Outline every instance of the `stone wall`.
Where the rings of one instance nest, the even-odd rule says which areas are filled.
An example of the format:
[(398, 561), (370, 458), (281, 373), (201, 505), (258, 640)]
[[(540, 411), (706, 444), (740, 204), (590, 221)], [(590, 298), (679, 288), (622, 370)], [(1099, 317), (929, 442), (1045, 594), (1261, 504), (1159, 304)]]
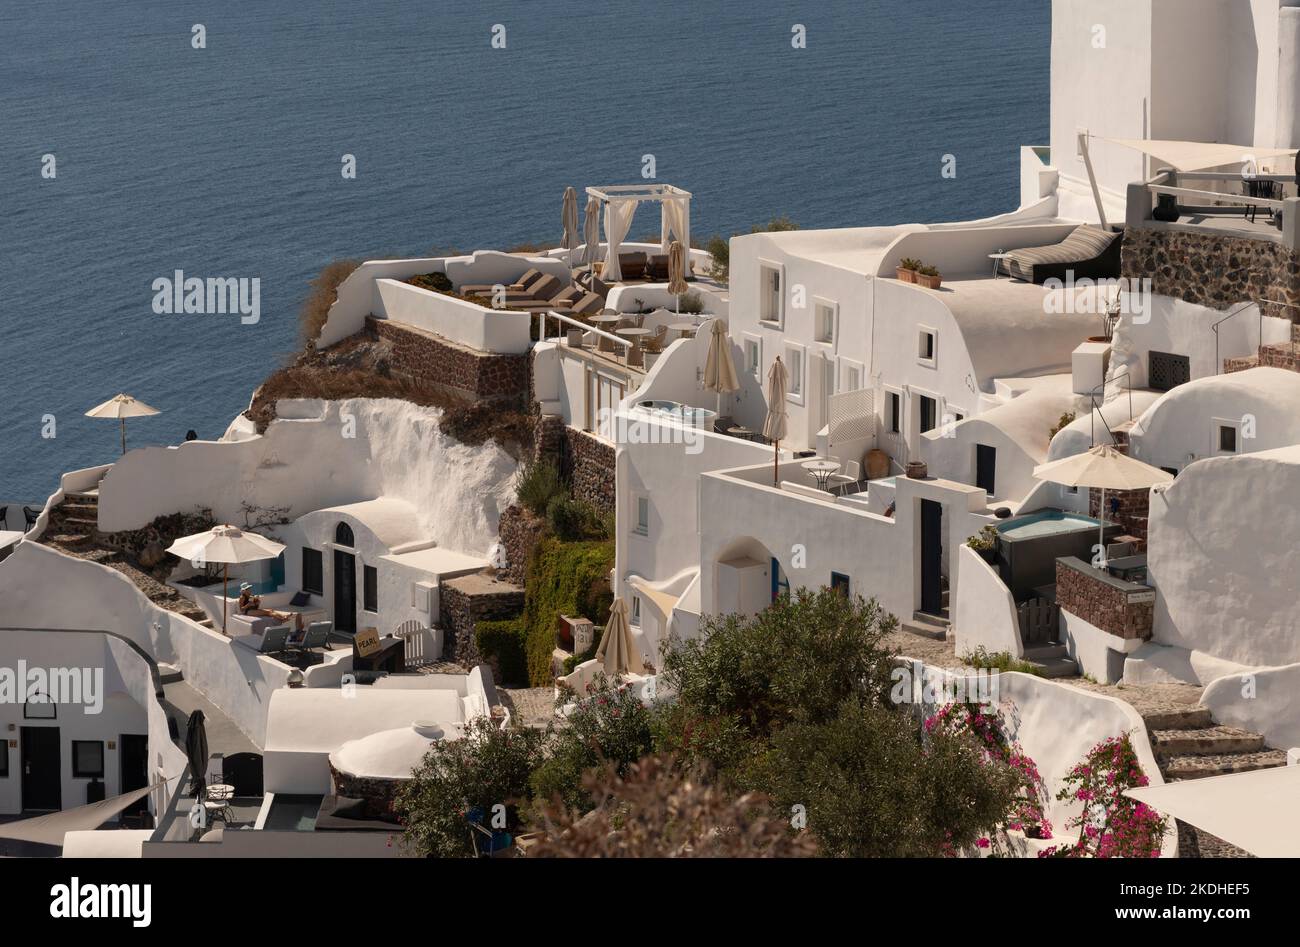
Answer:
[(1102, 571), (1095, 569), (1079, 560), (1058, 559), (1056, 565), (1056, 597), (1058, 606), (1101, 629), (1124, 639), (1149, 639), (1153, 633), (1154, 591), (1143, 586), (1114, 579)]
[(340, 771), (330, 762), (329, 768), (335, 792), (339, 796), (363, 800), (363, 818), (375, 820), (393, 820), (396, 816), (394, 804), (397, 794), (407, 780), (371, 777), (362, 777)]
[(1265, 306), (1265, 314), (1300, 322), (1300, 275), (1300, 255), (1277, 242), (1228, 236), (1221, 232), (1172, 230), (1143, 227), (1126, 229), (1122, 253), (1122, 275), (1130, 279), (1151, 278), (1153, 293), (1220, 309), (1248, 300), (1264, 298), (1293, 304), (1289, 306)]
[(563, 419), (555, 415), (542, 415), (538, 420), (534, 434), (535, 451), (538, 458), (548, 458), (556, 464), (573, 497), (590, 503), (603, 512), (612, 512), (616, 504), (616, 450), (614, 445), (584, 431), (564, 424)]
[(545, 522), (526, 508), (517, 504), (509, 507), (500, 515), (498, 528), (499, 538), (505, 553), (506, 567), (498, 571), (498, 577), (521, 587), (525, 581), (528, 561), (545, 528)]
[(368, 316), (367, 329), (391, 345), (390, 363), (394, 374), (460, 393), (470, 394), (481, 400), (495, 400), (525, 404), (530, 385), (529, 355), (489, 354), (448, 340), (431, 332)]
[(1119, 525), (1124, 533), (1140, 540), (1135, 552), (1144, 552), (1148, 533), (1149, 502), (1150, 490), (1144, 489), (1123, 491), (1115, 490), (1107, 490), (1105, 494), (1105, 512), (1101, 508), (1101, 490), (1094, 488), (1089, 489), (1089, 515), (1095, 518), (1101, 518)]
[(440, 624), (444, 631), (444, 660), (453, 661), (469, 669), (482, 662), (474, 638), (474, 628), (478, 621), (509, 620), (521, 614), (524, 606), (524, 589), (517, 584), (498, 580), (485, 574), (475, 574), (452, 579), (442, 584), (440, 590)]

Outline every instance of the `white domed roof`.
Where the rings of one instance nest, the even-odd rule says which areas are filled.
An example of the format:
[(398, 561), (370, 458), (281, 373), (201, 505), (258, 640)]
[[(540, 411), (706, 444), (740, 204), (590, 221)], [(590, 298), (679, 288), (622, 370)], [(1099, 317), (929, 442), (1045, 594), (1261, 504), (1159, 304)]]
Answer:
[(458, 739), (462, 734), (462, 726), (458, 724), (443, 724), (425, 721), (415, 721), (411, 726), (378, 732), (343, 744), (330, 754), (330, 762), (337, 771), (360, 777), (399, 779), (409, 779), (435, 741), (447, 739)]

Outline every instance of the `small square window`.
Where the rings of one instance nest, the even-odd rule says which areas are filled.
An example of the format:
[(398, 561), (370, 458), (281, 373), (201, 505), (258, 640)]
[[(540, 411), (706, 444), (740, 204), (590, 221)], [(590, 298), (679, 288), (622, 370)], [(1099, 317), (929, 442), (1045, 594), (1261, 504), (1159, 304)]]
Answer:
[(752, 375), (759, 377), (761, 370), (761, 347), (760, 343), (757, 339), (749, 338), (744, 339), (744, 353), (746, 370)]
[(302, 555), (302, 574), (301, 587), (303, 591), (318, 595), (323, 595), (323, 556), (321, 551), (303, 546)]
[(918, 341), (918, 359), (924, 362), (933, 362), (935, 359), (936, 343), (936, 334), (932, 330), (922, 329), (919, 334)]
[(633, 595), (631, 601), (630, 620), (630, 624), (638, 627), (641, 623), (641, 600), (639, 595)]
[(104, 778), (104, 743), (100, 741), (78, 741), (72, 740), (73, 776), (79, 778)]
[(650, 511), (650, 506), (648, 497), (641, 496), (636, 498), (636, 517), (634, 531), (638, 534), (643, 536), (648, 535), (648, 530)]
[(850, 593), (850, 579), (847, 575), (835, 572), (831, 572), (831, 586), (832, 590), (847, 598)]
[(927, 396), (920, 396), (920, 415), (919, 420), (920, 432), (924, 434), (934, 429), (937, 425), (937, 401)]
[(783, 316), (783, 299), (782, 276), (780, 268), (773, 266), (760, 266), (760, 313), (759, 317), (761, 321), (780, 324)]
[(33, 700), (23, 703), (23, 719), (38, 720), (50, 720), (57, 719), (57, 705), (44, 694), (32, 694)]
[(804, 352), (801, 346), (786, 345), (784, 360), (787, 371), (787, 398), (802, 404), (804, 372)]
[(888, 392), (889, 412), (889, 432), (897, 434), (901, 432), (901, 395), (896, 392)]
[(834, 339), (835, 319), (835, 307), (831, 304), (818, 302), (815, 308), (815, 321), (816, 341), (824, 343), (833, 343)]
[(1238, 432), (1235, 426), (1229, 425), (1219, 425), (1218, 430), (1218, 448), (1220, 452), (1227, 453), (1237, 453)]

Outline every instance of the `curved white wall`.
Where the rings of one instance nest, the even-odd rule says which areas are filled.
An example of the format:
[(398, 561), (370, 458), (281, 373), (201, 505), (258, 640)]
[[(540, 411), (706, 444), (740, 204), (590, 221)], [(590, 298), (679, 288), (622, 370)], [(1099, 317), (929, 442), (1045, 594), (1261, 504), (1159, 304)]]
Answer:
[(1300, 746), (1300, 663), (1225, 676), (1211, 682), (1201, 696), (1201, 703), (1210, 709), (1217, 723), (1245, 729), (1262, 734), (1269, 746), (1284, 749)]
[(175, 448), (145, 448), (129, 452), (115, 465), (100, 487), (99, 527), (105, 531), (136, 529), (161, 515), (207, 507), (218, 520), (243, 525), (242, 502), (266, 508), (289, 507), (289, 520), (318, 509), (379, 497), (407, 500), (417, 508), (421, 529), (440, 545), (483, 556), (495, 540), (499, 513), (513, 501), (516, 462), (494, 443), (472, 448), (446, 436), (439, 427), (440, 410), (391, 399), (352, 399), (338, 402), (311, 400), (279, 402), (280, 419), (272, 423), (264, 436), (236, 442), (190, 442)]
[(1023, 658), (1023, 645), (1019, 636), (1017, 611), (1013, 596), (994, 570), (970, 547), (963, 545), (959, 550), (961, 582), (954, 615), (955, 652), (959, 655), (966, 655), (981, 647), (990, 653), (1007, 652), (1014, 658)]

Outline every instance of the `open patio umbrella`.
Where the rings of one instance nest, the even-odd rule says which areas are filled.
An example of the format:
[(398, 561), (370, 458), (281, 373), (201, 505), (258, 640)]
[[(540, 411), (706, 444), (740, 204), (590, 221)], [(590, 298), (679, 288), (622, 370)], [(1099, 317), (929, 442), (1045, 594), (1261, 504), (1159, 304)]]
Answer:
[(200, 798), (205, 785), (208, 761), (208, 743), (206, 732), (205, 717), (202, 710), (196, 709), (188, 717), (185, 741), (185, 750), (191, 773), (196, 798)]
[(1085, 452), (1035, 467), (1033, 473), (1037, 479), (1073, 487), (1099, 488), (1101, 492), (1099, 516), (1099, 542), (1102, 552), (1101, 566), (1105, 561), (1104, 529), (1105, 525), (1105, 491), (1145, 489), (1172, 481), (1173, 477), (1166, 472), (1122, 453), (1109, 443), (1096, 446)]
[(606, 625), (596, 655), (597, 660), (601, 661), (606, 673), (612, 676), (627, 674), (631, 669), (632, 656), (635, 652), (627, 616), (627, 606), (623, 598), (616, 598), (611, 606), (609, 619)]
[(785, 437), (788, 417), (785, 406), (788, 381), (788, 374), (780, 356), (777, 355), (769, 372), (766, 395), (768, 406), (763, 428), (763, 435), (774, 443), (774, 485), (779, 484), (779, 442)]
[(589, 274), (594, 270), (594, 263), (599, 247), (600, 223), (599, 200), (589, 197), (585, 207), (583, 229), (584, 252), (583, 261), (587, 265)]
[(668, 259), (668, 272), (669, 276), (667, 290), (676, 297), (675, 312), (680, 313), (680, 298), (689, 288), (685, 278), (686, 266), (684, 249), (679, 241), (673, 240), (669, 246)]
[(1247, 772), (1180, 781), (1126, 790), (1124, 794), (1165, 814), (1195, 826), (1258, 857), (1273, 858), (1300, 858), (1300, 765), (1289, 765)]
[(712, 324), (704, 371), (703, 383), (706, 390), (718, 393), (718, 414), (721, 415), (722, 394), (738, 390), (740, 387), (731, 354), (730, 344), (725, 325), (721, 320), (715, 319)]
[(570, 264), (572, 264), (572, 252), (577, 245), (578, 237), (578, 218), (576, 189), (571, 186), (565, 189), (562, 202), (562, 222), (563, 232), (561, 242), (561, 248), (570, 251)]
[(119, 419), (121, 429), (121, 453), (126, 454), (126, 418), (157, 415), (160, 411), (138, 400), (133, 396), (124, 393), (120, 393), (107, 401), (85, 412), (86, 417)]
[(285, 549), (283, 545), (254, 533), (244, 531), (232, 525), (218, 525), (207, 531), (178, 539), (165, 551), (195, 564), (223, 563), (223, 635), (226, 631), (227, 614), (228, 564), (237, 564), (276, 558)]

